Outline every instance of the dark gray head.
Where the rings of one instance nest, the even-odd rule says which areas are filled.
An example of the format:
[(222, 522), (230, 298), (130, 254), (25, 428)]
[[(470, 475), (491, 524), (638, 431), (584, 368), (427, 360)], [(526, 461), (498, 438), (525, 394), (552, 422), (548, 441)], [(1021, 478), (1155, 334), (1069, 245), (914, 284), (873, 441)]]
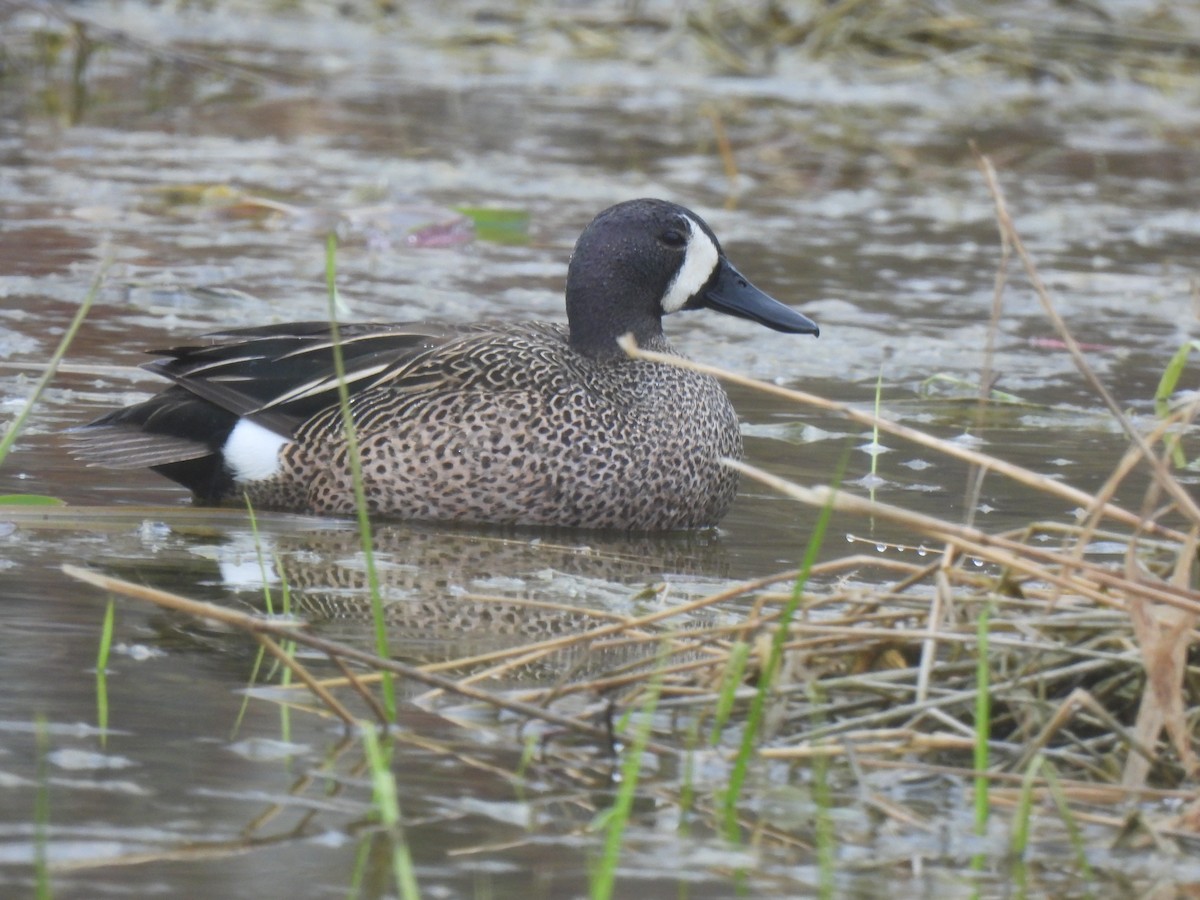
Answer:
[(819, 329), (812, 321), (757, 289), (728, 262), (713, 232), (699, 216), (679, 205), (656, 199), (639, 199), (621, 203), (602, 211), (586, 228), (576, 243), (568, 270), (566, 302), (572, 348), (591, 356), (619, 354), (615, 339), (631, 331), (640, 346), (650, 344), (662, 336), (661, 318), (668, 313), (705, 307), (758, 322), (778, 331), (818, 335)]

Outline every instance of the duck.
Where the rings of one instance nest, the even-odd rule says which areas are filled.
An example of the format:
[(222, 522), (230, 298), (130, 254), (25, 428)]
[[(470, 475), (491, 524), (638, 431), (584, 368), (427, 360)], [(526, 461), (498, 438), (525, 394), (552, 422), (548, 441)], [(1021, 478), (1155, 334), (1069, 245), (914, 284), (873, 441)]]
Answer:
[(667, 200), (642, 198), (616, 204), (598, 214), (582, 232), (568, 262), (565, 295), (567, 322), (513, 321), (459, 324), (298, 322), (212, 332), (167, 350), (142, 367), (170, 381), (162, 392), (75, 429), (76, 453), (91, 464), (126, 469), (148, 468), (189, 489), (199, 505), (250, 504), (256, 509), (330, 516), (354, 515), (356, 499), (334, 353), (339, 346), (368, 512), (376, 516), (422, 521), (645, 531), (697, 530), (716, 526), (735, 500), (739, 475), (722, 461), (744, 454), (738, 417), (727, 394), (713, 376), (664, 363), (632, 358), (617, 342), (627, 334), (642, 348), (679, 357), (663, 332), (663, 317), (703, 308), (758, 323), (781, 333), (820, 335), (813, 320), (755, 287), (731, 264), (712, 230), (698, 214)]

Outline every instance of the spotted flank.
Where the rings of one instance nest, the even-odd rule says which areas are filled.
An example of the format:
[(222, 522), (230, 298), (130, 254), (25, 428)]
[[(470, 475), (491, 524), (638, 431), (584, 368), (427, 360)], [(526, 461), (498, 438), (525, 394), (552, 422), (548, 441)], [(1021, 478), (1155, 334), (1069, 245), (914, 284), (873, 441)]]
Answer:
[[(599, 214), (580, 236), (569, 263), (566, 292), (567, 324), (508, 322), (454, 326), (421, 323), (344, 325), (339, 336), (368, 505), (373, 513), (411, 519), (642, 530), (692, 529), (716, 525), (734, 500), (738, 478), (720, 459), (741, 456), (742, 446), (737, 416), (717, 381), (676, 367), (629, 359), (616, 342), (629, 332), (643, 347), (674, 354), (662, 331), (663, 315), (706, 307), (787, 333), (818, 334), (815, 323), (757, 289), (728, 262), (712, 230), (694, 213), (666, 201), (643, 199), (619, 204)], [(145, 367), (172, 382), (149, 400), (108, 414), (73, 433), (79, 456), (101, 465), (122, 468), (148, 467), (187, 487), (202, 504), (241, 504), (246, 496), (259, 508), (332, 515), (353, 513), (354, 494), (334, 360), (334, 337), (326, 323), (311, 322), (218, 332), (166, 351)]]

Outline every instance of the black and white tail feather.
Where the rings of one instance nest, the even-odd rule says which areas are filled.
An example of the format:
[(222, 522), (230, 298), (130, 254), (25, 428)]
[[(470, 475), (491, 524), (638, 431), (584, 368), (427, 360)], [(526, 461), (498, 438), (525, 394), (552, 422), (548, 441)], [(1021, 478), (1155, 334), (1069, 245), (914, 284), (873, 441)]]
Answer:
[[(279, 451), (306, 420), (339, 402), (331, 328), (328, 322), (303, 322), (203, 334), (195, 343), (153, 352), (164, 355), (142, 367), (173, 382), (173, 386), (144, 402), (108, 414), (72, 433), (75, 452), (90, 464), (123, 469), (151, 468), (189, 488), (202, 500), (216, 500), (227, 494), (234, 481), (268, 476)], [(352, 396), (387, 383), (396, 390), (431, 388), (429, 372), (406, 378), (416, 360), (464, 331), (414, 324), (356, 324), (339, 326), (339, 338), (347, 386)]]

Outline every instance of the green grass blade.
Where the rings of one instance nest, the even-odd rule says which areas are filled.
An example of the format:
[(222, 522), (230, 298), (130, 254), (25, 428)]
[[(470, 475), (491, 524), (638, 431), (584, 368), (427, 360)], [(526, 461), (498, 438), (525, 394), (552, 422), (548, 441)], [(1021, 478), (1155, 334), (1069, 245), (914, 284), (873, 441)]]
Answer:
[(111, 650), (115, 618), (115, 603), (111, 598), (106, 606), (97, 656), (96, 670), (97, 724), (100, 734), (101, 748), (106, 746), (109, 721), (109, 709), (107, 689), (107, 668)]
[(1040, 770), (1044, 775), (1060, 816), (1068, 832), (1070, 842), (1075, 852), (1076, 860), (1080, 871), (1089, 882), (1095, 878), (1087, 858), (1086, 849), (1082, 833), (1059, 783), (1056, 772), (1050, 762), (1046, 760)]
[(458, 206), (454, 210), (471, 219), (475, 230), (476, 237), (481, 240), (510, 245), (528, 244), (530, 240), (529, 229), (530, 216), (527, 211), (521, 210)]
[(986, 775), (990, 762), (989, 749), (991, 716), (990, 711), (990, 671), (988, 649), (989, 627), (991, 609), (989, 605), (981, 611), (977, 625), (977, 651), (975, 723), (974, 767), (976, 774), (974, 783), (975, 789), (974, 806), (976, 835), (986, 835), (990, 810), (990, 780)]
[(715, 709), (713, 726), (709, 738), (709, 745), (714, 747), (719, 743), (722, 732), (729, 719), (734, 707), (737, 689), (741, 686), (750, 653), (750, 645), (744, 641), (737, 641), (730, 646), (727, 661), (723, 672)]
[(836, 865), (837, 845), (832, 810), (832, 795), (829, 779), (830, 757), (819, 753), (813, 760), (812, 772), (815, 813), (814, 825), (816, 852), (818, 867), (818, 893), (823, 900), (836, 897)]
[[(252, 697), (251, 692), (248, 690), (243, 692), (242, 699), (231, 731), (230, 740), (234, 740), (239, 732)], [(257, 652), (248, 679), (248, 687), (252, 688), (258, 681), (259, 676), (266, 653), (265, 647), (259, 644)]]
[[(990, 616), (990, 606), (985, 606), (980, 613), (977, 625), (977, 656), (975, 706), (974, 781), (974, 830), (976, 835), (986, 836), (990, 811), (990, 782), (986, 774), (989, 765), (990, 715), (990, 670), (988, 654), (988, 628)], [(971, 858), (971, 869), (976, 872), (983, 871), (987, 862), (986, 853), (981, 850)]]
[(1200, 350), (1200, 341), (1193, 340), (1186, 342), (1178, 348), (1166, 366), (1155, 391), (1154, 400), (1156, 413), (1160, 417), (1166, 417), (1169, 413), (1168, 400), (1176, 390), (1181, 379), (1188, 359), (1193, 350)]
[(752, 700), (741, 742), (722, 801), (722, 830), (727, 839), (736, 842), (739, 838), (737, 808), (747, 777), (765, 712), (766, 704), (782, 659), (783, 651), (791, 621), (800, 603), (809, 573), (817, 558), (833, 511), (832, 503), (827, 503), (820, 511), (804, 555), (791, 596), (781, 613), (755, 694)]
[(1041, 767), (1044, 758), (1038, 753), (1027, 767), (1023, 776), (1018, 800), (1013, 819), (1013, 830), (1009, 854), (1015, 858), (1023, 858), (1028, 847), (1032, 815), (1033, 797), (1033, 785), (1038, 771)]
[(257, 558), (262, 586), (265, 608), (268, 615), (274, 615), (272, 594), (270, 586), (267, 568), (256, 517), (252, 502), (248, 493), (244, 493), (243, 497), (246, 506)]
[[(1200, 341), (1192, 340), (1181, 345), (1169, 361), (1156, 388), (1154, 402), (1156, 414), (1162, 419), (1170, 415), (1169, 399), (1176, 390), (1181, 379), (1192, 350), (1200, 350)], [(1181, 468), (1188, 463), (1177, 436), (1170, 444), (1172, 461), (1176, 467)]]
[[(347, 454), (353, 482), (357, 519), (368, 582), (375, 637), (376, 654), (386, 659), (390, 657), (380, 584), (374, 557), (374, 542), (365, 493), (357, 434), (350, 408), (348, 390), (337, 317), (336, 262), (337, 237), (330, 231), (326, 244), (326, 272), (332, 345), (339, 400), (347, 444)], [(382, 672), (382, 685), (384, 707), (390, 721), (394, 722), (396, 717), (396, 699), (394, 679), (390, 672)]]
[(0, 505), (19, 506), (66, 506), (65, 502), (59, 498), (43, 495), (18, 494), (0, 495)]
[(1033, 786), (1044, 759), (1041, 754), (1037, 754), (1027, 767), (1023, 776), (1016, 806), (1013, 815), (1013, 823), (1009, 854), (1010, 869), (1009, 880), (1015, 897), (1024, 899), (1028, 894), (1028, 866), (1026, 858), (1031, 830), (1033, 806)]
[(529, 769), (535, 759), (542, 740), (538, 734), (531, 732), (526, 737), (523, 743), (522, 752), (514, 772), (515, 779), (514, 786), (514, 796), (518, 802), (526, 802), (527, 797), (526, 790), (526, 780)]
[[(291, 739), (290, 723), (291, 719), (291, 707), (287, 704), (280, 704), (280, 730), (281, 740), (286, 743), (290, 743)], [(289, 666), (283, 666), (280, 683), (283, 688), (287, 688), (292, 684), (293, 676), (293, 669)], [(294, 657), (296, 650), (296, 644), (292, 641), (286, 641), (282, 643), (281, 648), (288, 657)]]
[(11, 423), (0, 441), (0, 464), (1, 466), (29, 416), (56, 372), (58, 367), (86, 317), (102, 285), (111, 261), (111, 256), (106, 253), (81, 304), (22, 409)]
[(372, 725), (364, 722), (362, 730), (363, 743), (372, 779), (374, 806), (381, 823), (387, 830), (391, 839), (393, 873), (399, 895), (404, 900), (418, 900), (419, 890), (410, 851), (403, 833), (397, 786), (391, 767), (390, 742), (386, 748), (378, 739)]
[(873, 503), (876, 497), (876, 487), (878, 483), (878, 464), (881, 453), (879, 419), (881, 411), (883, 365), (881, 361), (877, 377), (874, 396), (874, 410), (875, 422), (872, 429), (872, 434), (870, 460), (870, 484), (868, 495)]
[[(695, 760), (697, 748), (700, 744), (700, 718), (696, 717), (689, 727), (682, 755), (682, 770), (680, 776), (680, 785), (678, 801), (678, 826), (676, 833), (682, 838), (687, 838), (691, 832), (691, 820), (696, 796), (695, 773)], [(686, 892), (686, 884), (680, 883), (680, 895)]]
[(359, 900), (363, 895), (363, 889), (371, 854), (371, 845), (369, 839), (360, 841), (355, 856), (355, 860), (351, 872), (351, 877), (347, 900)]
[(646, 746), (649, 740), (662, 685), (662, 663), (666, 649), (664, 645), (654, 677), (649, 683), (646, 698), (642, 706), (642, 719), (635, 725), (633, 742), (626, 750), (620, 770), (622, 779), (612, 808), (605, 820), (606, 833), (602, 856), (591, 873), (590, 896), (593, 900), (609, 900), (613, 895), (616, 871), (620, 856), (621, 842), (631, 814)]

